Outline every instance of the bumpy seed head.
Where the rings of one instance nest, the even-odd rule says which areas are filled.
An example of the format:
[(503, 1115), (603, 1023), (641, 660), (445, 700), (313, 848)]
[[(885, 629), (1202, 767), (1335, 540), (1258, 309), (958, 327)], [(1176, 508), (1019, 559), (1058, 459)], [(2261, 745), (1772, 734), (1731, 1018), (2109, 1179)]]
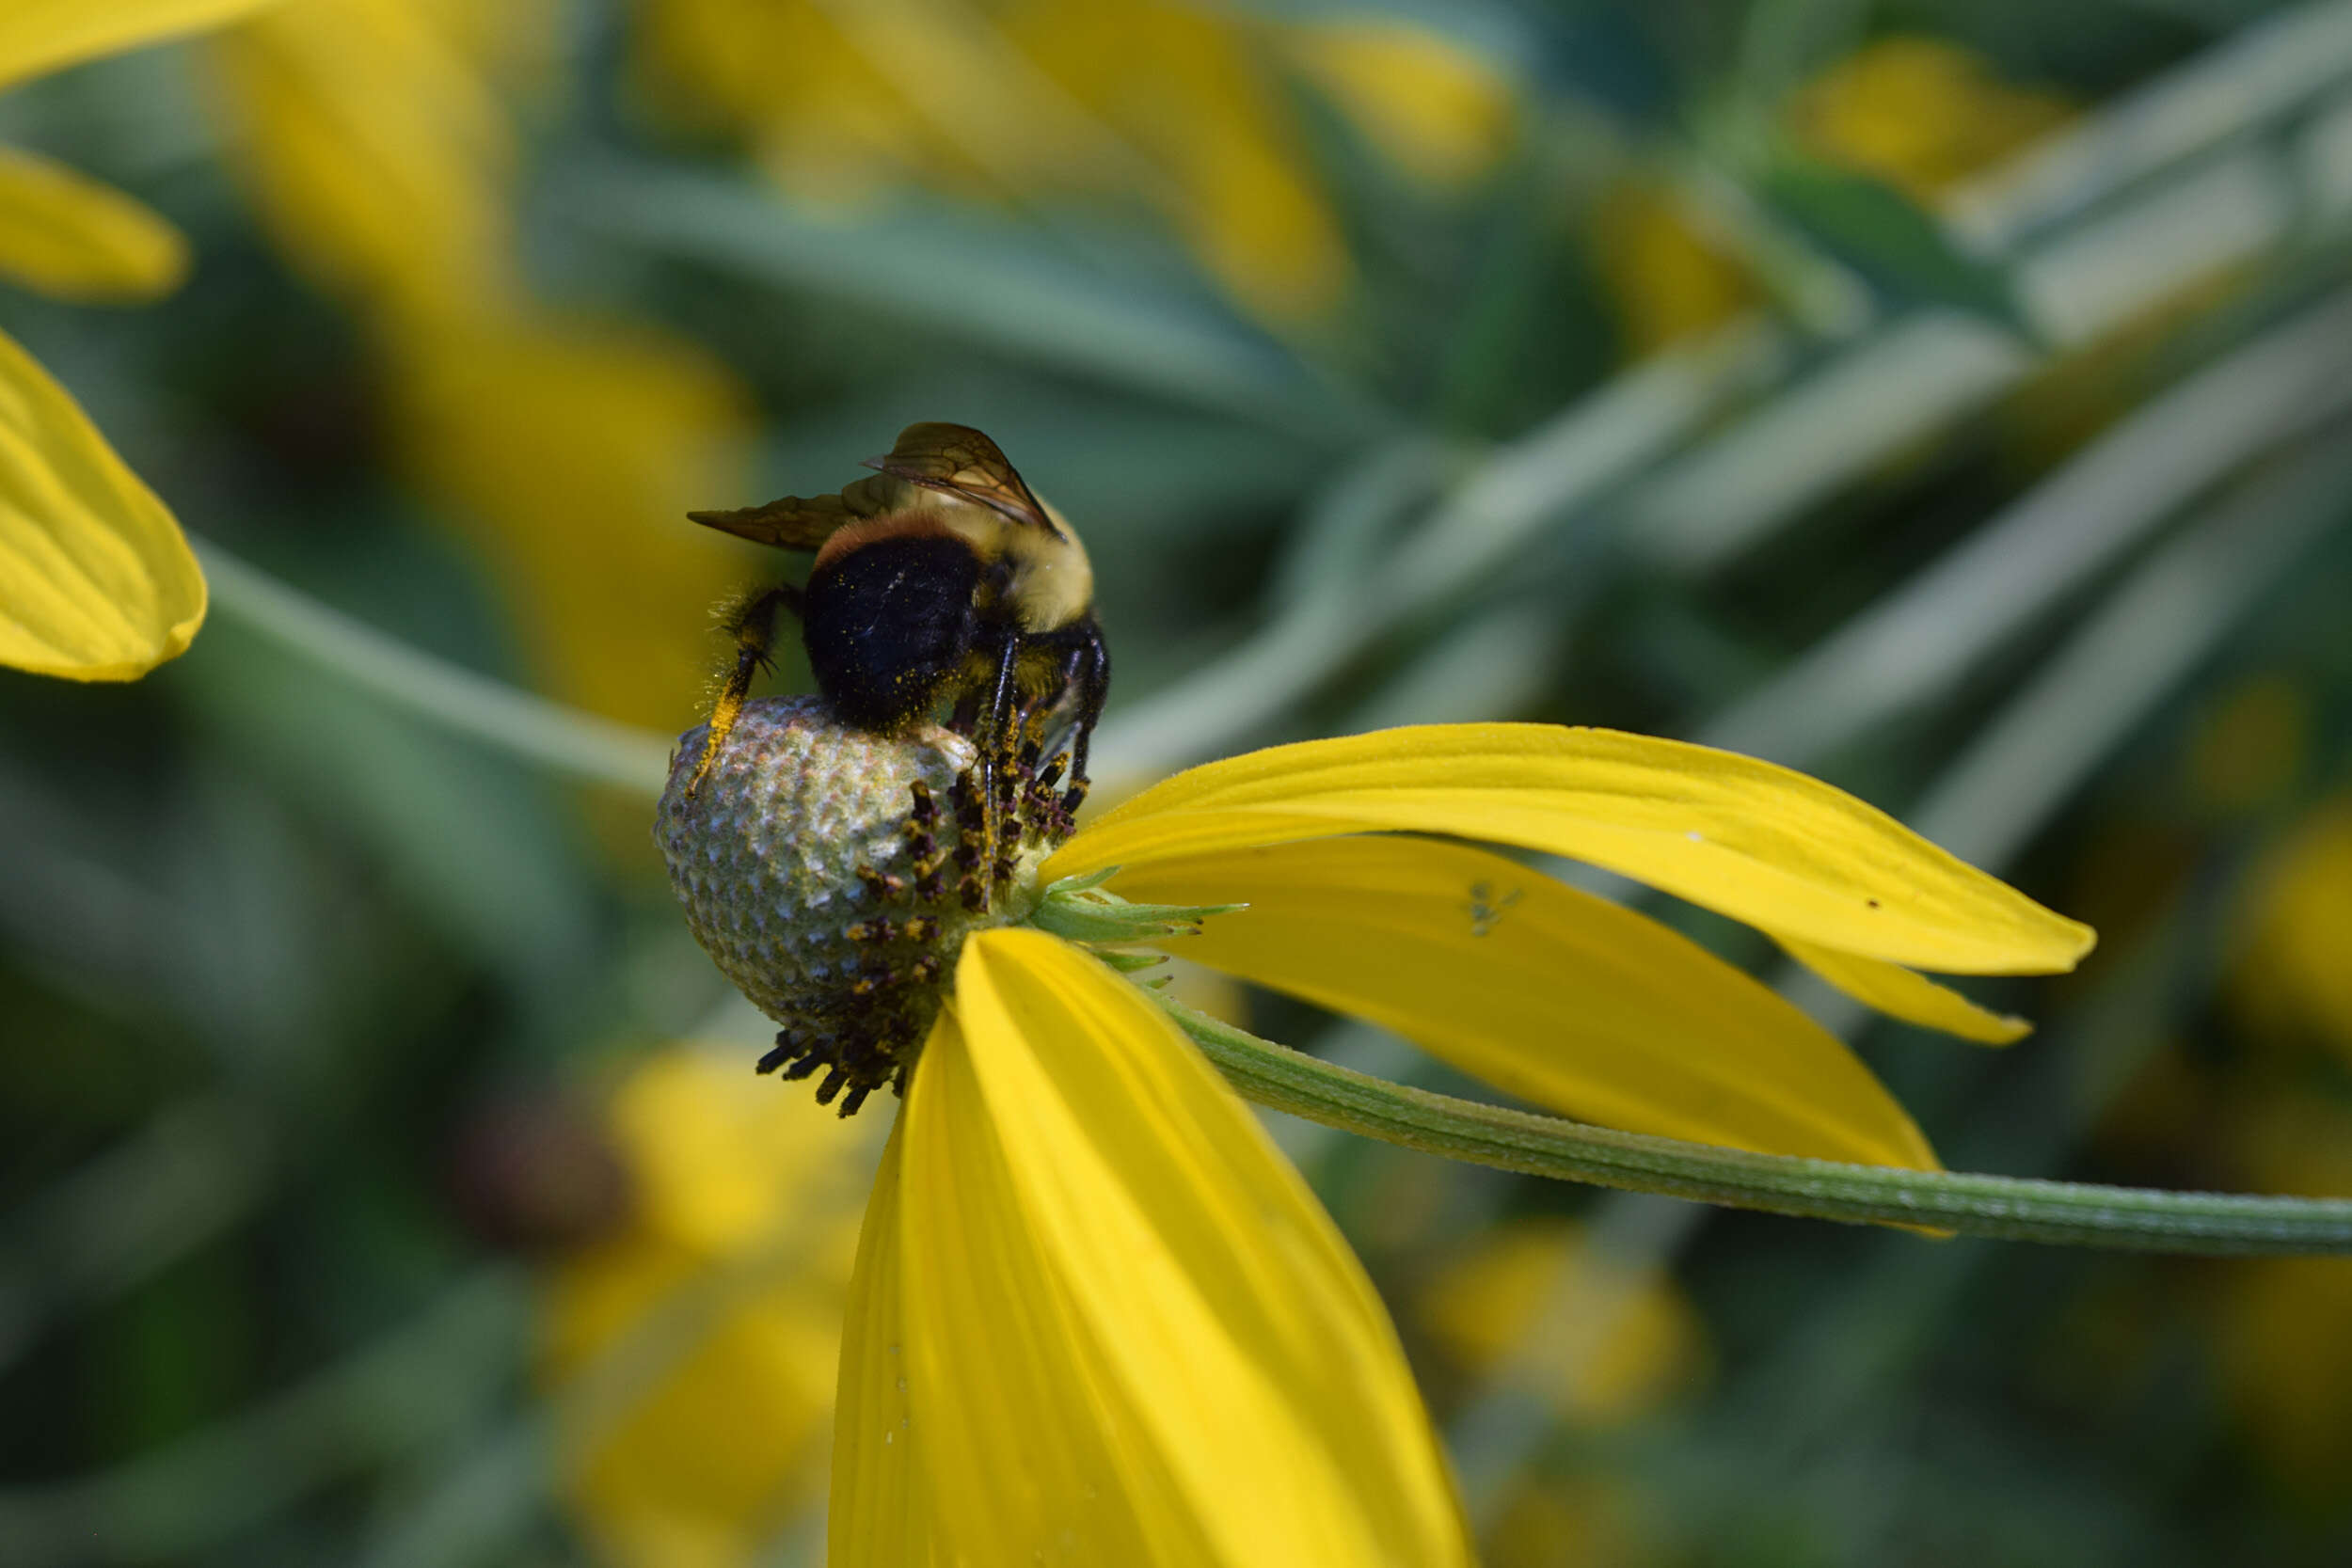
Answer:
[(978, 801), (978, 757), (971, 741), (941, 727), (883, 736), (844, 725), (820, 698), (761, 699), (746, 705), (693, 798), (684, 792), (706, 732), (699, 727), (683, 736), (654, 830), (693, 933), (723, 972), (782, 1029), (759, 1069), (795, 1078), (823, 1074), (817, 1092), (823, 1102), (842, 1094), (845, 1116), (882, 1085), (901, 1085), (941, 1004), (965, 933), (1024, 916), (1034, 898), (1033, 866), (1068, 829), (1067, 815), (1017, 810), (995, 821), (996, 855), (980, 848), (990, 821), (964, 804)]

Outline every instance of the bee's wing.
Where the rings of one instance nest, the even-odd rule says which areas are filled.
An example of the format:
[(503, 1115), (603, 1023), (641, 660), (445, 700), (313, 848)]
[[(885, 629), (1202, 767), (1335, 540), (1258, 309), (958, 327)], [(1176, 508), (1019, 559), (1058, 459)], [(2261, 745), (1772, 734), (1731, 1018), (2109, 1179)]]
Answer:
[(1057, 531), (1041, 503), (990, 437), (968, 426), (923, 421), (904, 428), (890, 454), (867, 460), (866, 466), (913, 485), (956, 496), (988, 506), (1016, 523)]
[(847, 484), (842, 492), (805, 498), (787, 496), (759, 506), (735, 510), (689, 512), (690, 520), (758, 543), (782, 548), (815, 551), (838, 529), (848, 522), (904, 508), (914, 499), (914, 487), (897, 478), (879, 476)]

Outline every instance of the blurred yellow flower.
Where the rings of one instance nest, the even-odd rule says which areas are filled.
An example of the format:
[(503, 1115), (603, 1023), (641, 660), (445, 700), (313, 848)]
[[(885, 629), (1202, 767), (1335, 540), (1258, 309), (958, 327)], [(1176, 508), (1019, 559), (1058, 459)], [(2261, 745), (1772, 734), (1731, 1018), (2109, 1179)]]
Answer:
[(747, 397), (724, 367), (692, 344), (648, 328), (507, 317), (413, 328), (393, 346), (394, 435), (403, 464), (421, 487), (469, 524), (511, 599), (543, 688), (614, 719), (660, 726), (698, 700), (711, 663), (709, 610), (744, 574), (743, 547), (708, 531), (684, 531), (675, 520), (708, 497), (740, 490), (751, 422)]
[(1485, 56), (1423, 29), (1390, 19), (1348, 18), (1298, 24), (1284, 35), (1287, 55), (1296, 69), (1332, 100), (1382, 152), (1406, 172), (1433, 185), (1453, 186), (1470, 181), (1492, 167), (1508, 145), (1517, 106), (1512, 86)]
[(2004, 83), (1982, 57), (1959, 44), (1927, 37), (1896, 35), (1877, 40), (1835, 65), (1800, 91), (1788, 111), (1792, 131), (1816, 154), (1883, 180), (1924, 204), (1932, 204), (1947, 188), (2049, 132), (2068, 117), (2072, 107), (2061, 95)]
[(408, 475), (476, 539), (513, 604), (544, 688), (613, 719), (658, 725), (694, 702), (708, 673), (707, 613), (742, 574), (738, 547), (714, 537), (686, 537), (674, 519), (704, 498), (742, 488), (750, 399), (716, 357), (646, 325), (611, 325), (546, 313), (527, 299), (511, 253), (514, 130), (501, 88), (542, 62), (554, 19), (539, 3), (479, 7), (461, 0), (287, 0), (283, 7), (214, 41), (214, 57), (262, 214), (298, 265), (365, 309), (389, 364), (395, 448)]
[(485, 30), (478, 17), (500, 16), (512, 30), (539, 21), (538, 6), (469, 6), (454, 0), (284, 0), (278, 8), (212, 40), (211, 55), (241, 163), (254, 189), (261, 215), (294, 261), (321, 284), (373, 309), (426, 318), (495, 311), (516, 303), (508, 212), (515, 136), (494, 76), (497, 66), (525, 47), (510, 31)]
[[(1649, 1412), (1692, 1385), (1704, 1367), (1707, 1339), (1697, 1316), (1670, 1281), (1661, 1277), (1636, 1277), (1590, 1246), (1583, 1227), (1561, 1217), (1506, 1221), (1482, 1235), (1473, 1249), (1428, 1284), (1420, 1300), (1422, 1322), (1458, 1367), (1483, 1384), (1507, 1372), (1515, 1385), (1548, 1389), (1564, 1418), (1590, 1427), (1621, 1424)], [(1541, 1324), (1573, 1323), (1564, 1341), (1533, 1336)]]
[[(2307, 1258), (2245, 1260), (2219, 1266), (2217, 1345), (2227, 1393), (2252, 1445), (2285, 1489), (2314, 1508), (2342, 1513), (2348, 1502), (2343, 1481), (2352, 1459), (2352, 1259)], [(2299, 1094), (2265, 1101), (2238, 1117), (2233, 1140), (2243, 1177), (2253, 1189), (2321, 1196), (2352, 1196), (2352, 1104)], [(2352, 949), (2337, 948), (2339, 967)]]
[[(1884, 181), (1931, 207), (1953, 184), (2009, 155), (2056, 126), (2072, 111), (2062, 97), (2001, 82), (1985, 60), (1962, 46), (1931, 38), (1898, 35), (1870, 41), (1800, 89), (1785, 111), (1789, 132), (1813, 155)], [(1595, 224), (1597, 266), (1622, 313), (1629, 353), (1646, 354), (1685, 336), (1722, 325), (1763, 297), (1744, 264), (1693, 226), (1667, 183), (1635, 177), (1619, 182), (1605, 196)]]
[(1469, 178), (1501, 150), (1511, 94), (1502, 76), (1470, 53), (1401, 23), (1321, 24), (1283, 30), (1173, 0), (1014, 0), (985, 6), (963, 0), (893, 0), (858, 6), (822, 0), (644, 0), (644, 49), (655, 94), (680, 119), (742, 135), (781, 186), (803, 199), (835, 207), (862, 205), (894, 183), (911, 180), (961, 194), (1049, 204), (1074, 195), (1154, 208), (1224, 286), (1251, 309), (1279, 319), (1311, 316), (1336, 302), (1351, 275), (1346, 245), (1273, 71), (1282, 61), (1327, 91), (1378, 148), (1412, 172), (1446, 182)]
[(2255, 877), (2249, 897), (2250, 918), (2236, 966), (2234, 988), (2242, 1010), (2263, 1032), (2278, 1037), (2319, 1042), (2352, 1064), (2352, 797), (2340, 797), (2311, 813), (2266, 858)]
[[(206, 587), (195, 558), (168, 509), (121, 462), (71, 396), (8, 337), (0, 333), (0, 664), (83, 681), (133, 679), (186, 649), (205, 616)], [(0, 147), (0, 276), (58, 299), (139, 302), (172, 291), (187, 270), (186, 243), (169, 223), (132, 198), (32, 152)], [(267, 0), (118, 0), (102, 6), (49, 2), (0, 10), (0, 92), (48, 71), (214, 25), (262, 8)]]
[(822, 1496), (823, 1454), (867, 1144), (855, 1129), (802, 1097), (752, 1092), (738, 1057), (675, 1046), (644, 1061), (616, 1089), (608, 1111), (611, 1132), (626, 1160), (636, 1203), (628, 1227), (563, 1263), (548, 1285), (543, 1325), (546, 1371), (559, 1392), (598, 1370), (622, 1371), (615, 1390), (569, 1404), (563, 1471), (565, 1498), (614, 1561), (650, 1568), (724, 1568), (755, 1560), (760, 1547)]
[(1616, 306), (1626, 353), (1638, 359), (1683, 339), (1723, 325), (1762, 301), (1763, 293), (1744, 264), (1701, 235), (1669, 184), (1654, 178), (1626, 178), (1612, 183), (1599, 203), (1591, 227), (1596, 269)]
[[(1613, 1125), (1776, 1151), (1931, 1168), (1926, 1140), (1845, 1047), (1764, 987), (1651, 921), (1480, 849), (1394, 833), (1473, 835), (1591, 861), (1770, 929), (1786, 943), (1889, 976), (1887, 992), (1948, 997), (1901, 964), (1985, 973), (2068, 969), (2093, 938), (1857, 801), (1790, 770), (1677, 741), (1540, 725), (1474, 724), (1402, 729), (1257, 752), (1166, 779), (1104, 814), (1027, 872), (1032, 927), (977, 928), (951, 953), (952, 987), (914, 1065), (859, 1243), (837, 1402), (830, 1536), (835, 1568), (935, 1560), (1155, 1563), (1465, 1563), (1470, 1551), (1439, 1456), (1384, 1311), (1334, 1227), (1245, 1106), (1145, 994), (1056, 930), (1116, 917), (1119, 897), (1152, 905), (1247, 905), (1184, 930), (1122, 936), (1393, 1029), (1456, 1065), (1545, 1105)], [(734, 730), (700, 806), (682, 803), (692, 735), (657, 829), (700, 932), (739, 959), (724, 931), (797, 941), (817, 896), (769, 851), (757, 747), (781, 744), (757, 707)], [(765, 1064), (836, 1065), (845, 1047), (788, 1033)], [(1108, 895), (1054, 883), (1110, 873)]]

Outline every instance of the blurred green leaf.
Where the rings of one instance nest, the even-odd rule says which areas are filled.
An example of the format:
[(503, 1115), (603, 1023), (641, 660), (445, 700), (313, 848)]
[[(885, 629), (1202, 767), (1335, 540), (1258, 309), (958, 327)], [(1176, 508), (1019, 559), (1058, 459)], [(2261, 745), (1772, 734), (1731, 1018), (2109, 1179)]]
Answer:
[(2016, 294), (2006, 268), (1963, 251), (1951, 231), (1937, 218), (1883, 181), (1785, 149), (1776, 153), (1755, 183), (1763, 199), (1812, 240), (1897, 302), (1947, 305), (1987, 316), (2026, 337), (2036, 330)]

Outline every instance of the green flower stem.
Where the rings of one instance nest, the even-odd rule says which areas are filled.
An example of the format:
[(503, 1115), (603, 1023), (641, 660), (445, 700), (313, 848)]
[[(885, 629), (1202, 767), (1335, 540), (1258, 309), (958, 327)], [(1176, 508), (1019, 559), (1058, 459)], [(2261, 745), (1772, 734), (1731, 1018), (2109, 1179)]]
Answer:
[(2227, 1255), (2352, 1253), (2352, 1200), (2184, 1193), (1971, 1174), (1916, 1171), (1757, 1153), (1616, 1131), (1398, 1085), (1273, 1044), (1162, 996), (1161, 1004), (1243, 1096), (1330, 1127), (1448, 1158), (1529, 1174), (1811, 1218), (1903, 1224), (1965, 1235), (2157, 1252)]

